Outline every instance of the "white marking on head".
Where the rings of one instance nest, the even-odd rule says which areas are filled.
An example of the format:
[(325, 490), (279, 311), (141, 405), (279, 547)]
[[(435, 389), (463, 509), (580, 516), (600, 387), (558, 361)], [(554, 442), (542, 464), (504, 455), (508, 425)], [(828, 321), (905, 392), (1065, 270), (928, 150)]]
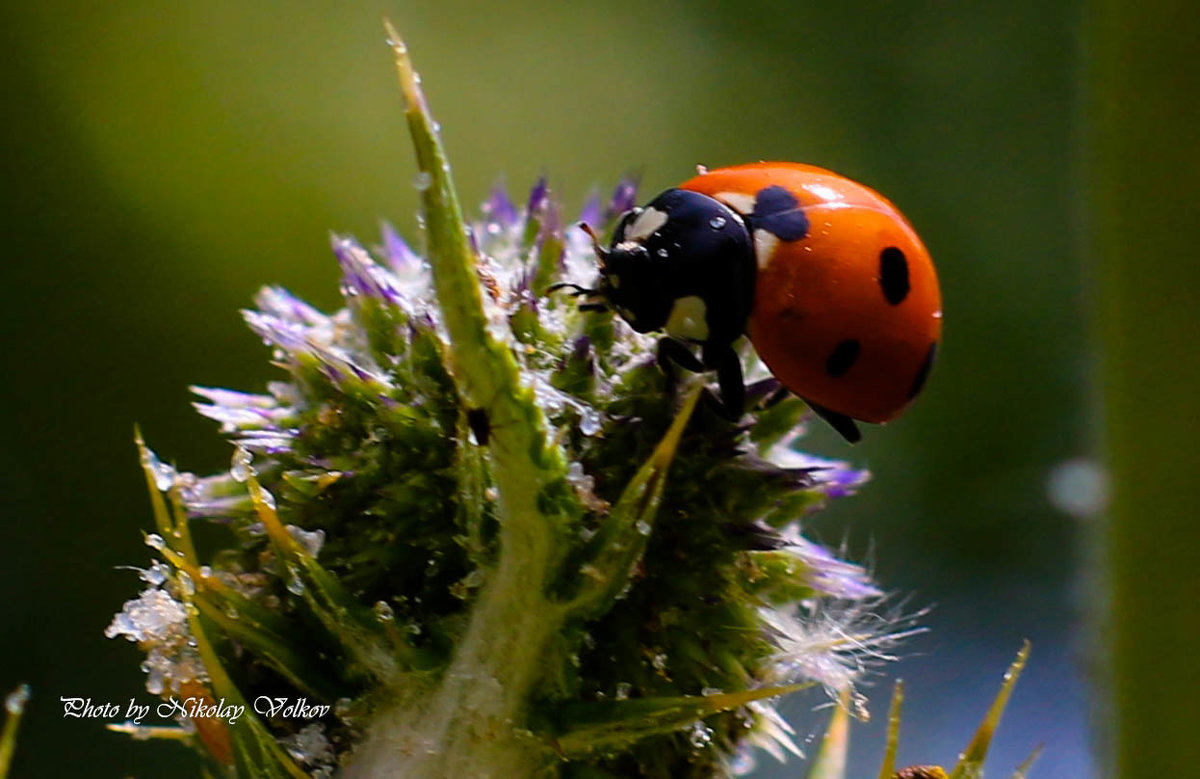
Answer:
[(708, 326), (706, 320), (706, 306), (703, 300), (697, 296), (688, 296), (674, 300), (671, 312), (665, 327), (666, 332), (675, 337), (698, 341), (706, 341), (708, 337)]
[(723, 192), (715, 195), (713, 198), (725, 204), (736, 212), (744, 216), (753, 213), (756, 205), (756, 195), (736, 192)]
[(779, 242), (778, 237), (766, 230), (760, 229), (756, 229), (753, 234), (757, 264), (760, 270), (765, 269), (770, 263), (771, 258)]
[(627, 226), (623, 237), (626, 242), (642, 242), (668, 222), (668, 213), (654, 208), (646, 208)]

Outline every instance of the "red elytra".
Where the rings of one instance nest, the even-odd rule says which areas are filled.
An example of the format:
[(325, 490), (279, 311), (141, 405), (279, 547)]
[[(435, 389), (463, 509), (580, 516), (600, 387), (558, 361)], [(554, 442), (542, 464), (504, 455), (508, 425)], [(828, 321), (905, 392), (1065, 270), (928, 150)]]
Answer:
[[(942, 314), (938, 281), (931, 257), (913, 228), (895, 206), (872, 189), (817, 166), (785, 162), (762, 162), (707, 171), (678, 186), (716, 199), (744, 217), (753, 233), (758, 270), (747, 333), (759, 356), (781, 383), (794, 393), (829, 410), (866, 422), (884, 422), (897, 417), (920, 391), (932, 365), (941, 334)], [(787, 241), (756, 224), (754, 209), (763, 192), (779, 187), (794, 196), (807, 222), (806, 235)]]

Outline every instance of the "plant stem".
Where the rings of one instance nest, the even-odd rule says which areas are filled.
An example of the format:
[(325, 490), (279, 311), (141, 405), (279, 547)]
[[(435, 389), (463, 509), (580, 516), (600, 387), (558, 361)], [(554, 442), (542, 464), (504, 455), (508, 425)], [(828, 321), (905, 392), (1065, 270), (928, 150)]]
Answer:
[(1114, 730), (1095, 739), (1112, 751), (1099, 757), (1112, 777), (1195, 776), (1200, 760), (1198, 699), (1185, 691), (1200, 689), (1200, 665), (1195, 661), (1200, 630), (1195, 594), (1200, 591), (1196, 507), (1200, 502), (1196, 443), (1200, 436), (1200, 418), (1195, 409), (1200, 380), (1197, 315), (1200, 306), (1200, 267), (1195, 258), (1195, 191), (1200, 165), (1194, 142), (1197, 123), (1194, 5), (1180, 0), (1156, 0), (1136, 6), (1116, 0), (1095, 0), (1088, 9), (1088, 148), (1087, 191), (1091, 206), (1086, 269), (1098, 271), (1095, 318), (1104, 352), (1099, 384), (1104, 400), (1105, 452), (1113, 486), (1105, 543), (1111, 613), (1103, 629), (1104, 649), (1111, 652), (1108, 666)]
[[(489, 449), (499, 495), (500, 547), (498, 559), (471, 610), (469, 624), (437, 688), (421, 701), (403, 701), (377, 718), (347, 776), (537, 776), (557, 760), (547, 745), (523, 730), (528, 699), (542, 671), (562, 659), (547, 657), (547, 647), (562, 625), (563, 609), (547, 600), (545, 593), (551, 566), (564, 549), (558, 543), (571, 499), (556, 500), (557, 511), (539, 505), (539, 497), (563, 478), (562, 461), (546, 443), (544, 421), (530, 391), (520, 385), (517, 366), (510, 353), (487, 334), (475, 262), (440, 141), (403, 43), (388, 24), (421, 176), (428, 178), (422, 192), (435, 288), (450, 338), (451, 369), (460, 392), (469, 404), (487, 411), (494, 431)], [(555, 492), (570, 497), (570, 489)]]

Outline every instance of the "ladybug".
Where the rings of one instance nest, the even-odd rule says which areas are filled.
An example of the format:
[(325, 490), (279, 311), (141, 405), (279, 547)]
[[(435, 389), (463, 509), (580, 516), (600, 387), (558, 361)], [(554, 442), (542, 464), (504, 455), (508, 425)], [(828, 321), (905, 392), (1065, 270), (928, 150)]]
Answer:
[(817, 166), (786, 162), (762, 162), (705, 171), (621, 216), (607, 250), (596, 244), (600, 274), (593, 290), (565, 284), (592, 298), (580, 307), (587, 310), (614, 309), (636, 332), (666, 331), (659, 347), (660, 364), (694, 370), (716, 370), (724, 407), (735, 417), (741, 415), (745, 397), (741, 364), (733, 345), (744, 333), (775, 377), (851, 443), (862, 438), (854, 420), (880, 424), (898, 416), (920, 392), (933, 365), (940, 337), (942, 316), (939, 287), (931, 257), (910, 224), (890, 202), (870, 188)]

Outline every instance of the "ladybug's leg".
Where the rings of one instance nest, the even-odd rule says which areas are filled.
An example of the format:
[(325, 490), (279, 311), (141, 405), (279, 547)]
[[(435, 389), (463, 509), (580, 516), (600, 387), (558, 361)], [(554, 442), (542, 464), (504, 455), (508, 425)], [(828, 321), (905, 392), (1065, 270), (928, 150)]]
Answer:
[(704, 365), (684, 343), (674, 338), (664, 337), (658, 340), (656, 351), (656, 362), (668, 377), (669, 384), (673, 386), (676, 380), (675, 365), (689, 372), (700, 372), (704, 371)]
[(752, 405), (759, 405), (763, 408), (769, 408), (779, 402), (788, 395), (788, 390), (782, 386), (780, 382), (773, 377), (767, 377), (753, 382), (746, 385), (746, 399)]
[(724, 414), (728, 418), (734, 421), (739, 420), (744, 412), (746, 395), (740, 358), (730, 343), (718, 347), (711, 343), (705, 345), (703, 355), (705, 367), (716, 370)]
[(815, 414), (826, 422), (848, 442), (853, 444), (861, 441), (861, 434), (855, 422), (849, 417), (843, 414), (829, 410), (804, 398), (806, 404), (810, 407)]
[(787, 388), (780, 386), (764, 401), (763, 408), (770, 408), (781, 402), (790, 394)]

